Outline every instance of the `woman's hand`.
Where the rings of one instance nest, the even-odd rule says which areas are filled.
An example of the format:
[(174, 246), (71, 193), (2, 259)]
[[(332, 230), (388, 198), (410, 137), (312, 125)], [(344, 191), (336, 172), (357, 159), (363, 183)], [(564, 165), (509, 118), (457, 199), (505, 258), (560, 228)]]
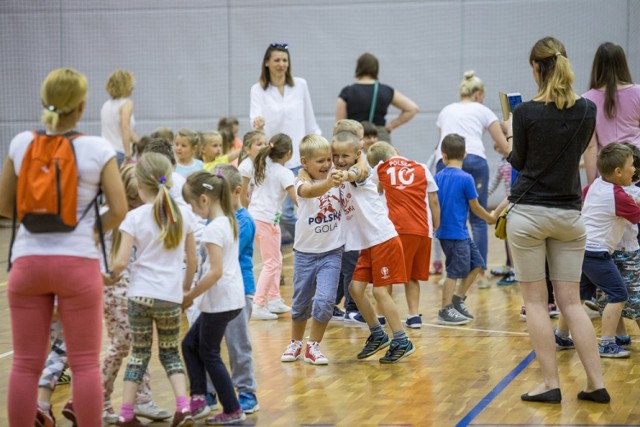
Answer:
[(258, 117), (255, 117), (252, 123), (252, 128), (255, 130), (263, 130), (265, 125), (265, 121), (264, 117), (260, 116), (256, 116)]
[(185, 311), (193, 304), (194, 299), (190, 291), (188, 291), (184, 293), (183, 297), (183, 301), (181, 305), (182, 310)]

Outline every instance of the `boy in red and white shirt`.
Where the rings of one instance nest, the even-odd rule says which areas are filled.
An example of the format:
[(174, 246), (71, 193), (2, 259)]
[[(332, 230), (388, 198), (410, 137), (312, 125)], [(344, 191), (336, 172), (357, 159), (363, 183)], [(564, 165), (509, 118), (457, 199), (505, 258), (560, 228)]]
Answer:
[(388, 142), (377, 142), (371, 146), (367, 152), (368, 163), (373, 167), (372, 180), (384, 189), (390, 218), (402, 242), (407, 276), (409, 280), (405, 283), (405, 292), (408, 308), (408, 315), (405, 323), (407, 327), (418, 329), (422, 324), (418, 309), (420, 295), (419, 280), (427, 281), (429, 277), (430, 254), (433, 230), (438, 228), (440, 220), (440, 207), (437, 194), (438, 188), (433, 177), (426, 166), (398, 155), (397, 150)]

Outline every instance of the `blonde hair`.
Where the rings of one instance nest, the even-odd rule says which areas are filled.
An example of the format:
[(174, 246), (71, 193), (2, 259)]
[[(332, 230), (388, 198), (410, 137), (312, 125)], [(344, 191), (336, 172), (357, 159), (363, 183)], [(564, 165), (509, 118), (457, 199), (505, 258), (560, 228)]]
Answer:
[[(135, 165), (131, 164), (125, 164), (120, 170), (120, 175), (124, 185), (127, 200), (135, 200), (139, 199), (139, 196)], [(121, 240), (121, 234), (118, 228), (115, 228), (111, 233), (110, 263), (114, 262), (120, 246)]]
[(364, 128), (362, 124), (355, 120), (347, 119), (342, 119), (337, 121), (334, 125), (333, 129), (333, 133), (334, 136), (341, 132), (348, 132), (352, 133), (359, 138), (359, 132), (364, 133)]
[(135, 82), (133, 74), (129, 71), (121, 69), (117, 69), (109, 75), (105, 88), (106, 92), (114, 99), (124, 98), (124, 97), (128, 96), (133, 89)]
[(331, 144), (323, 137), (319, 135), (314, 134), (310, 134), (303, 137), (299, 145), (300, 156), (306, 159), (310, 159), (317, 155), (318, 152), (322, 151), (326, 151), (331, 152)]
[(216, 174), (219, 169), (221, 172), (228, 181), (232, 192), (238, 187), (242, 187), (242, 177), (239, 171), (236, 167), (231, 164), (225, 163), (216, 163), (211, 170), (211, 173)]
[(263, 131), (259, 130), (253, 130), (248, 132), (243, 136), (243, 140), (242, 151), (240, 155), (238, 160), (238, 164), (242, 163), (243, 160), (248, 157), (247, 150), (249, 150), (258, 139), (258, 138), (262, 137), (266, 139), (266, 135)]
[(268, 144), (260, 150), (254, 161), (254, 180), (256, 185), (261, 185), (265, 178), (267, 165), (266, 161), (268, 157), (273, 161), (275, 161), (283, 158), (292, 151), (292, 140), (288, 135), (281, 133), (275, 135), (270, 139)]
[(392, 157), (397, 155), (397, 149), (387, 142), (380, 141), (375, 143), (370, 146), (367, 152), (367, 160), (370, 166), (373, 167), (380, 163), (385, 161)]
[(44, 108), (42, 114), (41, 121), (45, 124), (55, 129), (61, 119), (63, 120), (81, 104), (86, 98), (88, 87), (86, 76), (73, 69), (69, 68), (59, 68), (50, 72), (41, 85), (40, 93), (42, 104)]
[(539, 90), (535, 97), (542, 100), (547, 104), (549, 101), (553, 101), (558, 109), (570, 108), (575, 104), (576, 94), (572, 87), (575, 77), (569, 62), (564, 45), (558, 40), (552, 37), (546, 37), (536, 42), (531, 51), (529, 61), (532, 67), (538, 66), (539, 80)]
[(238, 239), (238, 226), (231, 200), (231, 195), (232, 189), (229, 181), (220, 169), (215, 175), (210, 172), (202, 170), (195, 172), (188, 176), (187, 180), (182, 190), (184, 199), (189, 203), (195, 203), (203, 194), (210, 199), (219, 201), (222, 211), (229, 221), (233, 232), (234, 239)]
[(156, 223), (161, 231), (160, 238), (163, 242), (166, 249), (174, 249), (179, 246), (183, 236), (183, 219), (179, 207), (170, 195), (168, 189), (172, 186), (171, 175), (173, 170), (170, 161), (162, 154), (147, 152), (142, 155), (136, 165), (136, 176), (139, 187), (144, 188), (152, 194), (157, 193), (153, 205), (153, 216)]
[(477, 92), (484, 92), (485, 87), (483, 81), (479, 77), (475, 76), (475, 71), (471, 70), (464, 73), (464, 77), (459, 86), (459, 93), (461, 98), (466, 98), (470, 97)]

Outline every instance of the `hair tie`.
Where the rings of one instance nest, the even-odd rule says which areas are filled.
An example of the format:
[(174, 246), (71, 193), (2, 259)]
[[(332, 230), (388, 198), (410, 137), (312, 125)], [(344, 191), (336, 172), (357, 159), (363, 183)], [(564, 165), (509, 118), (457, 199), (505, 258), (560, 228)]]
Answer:
[(274, 144), (271, 142), (270, 141), (269, 145), (272, 150), (274, 148)]
[(158, 187), (159, 189), (164, 187), (166, 182), (167, 181), (165, 176), (160, 176), (158, 179), (159, 184)]
[(51, 112), (56, 113), (60, 113), (54, 105), (49, 105), (44, 107)]
[(561, 51), (560, 53), (559, 51), (555, 53), (556, 58), (557, 57), (561, 55)]
[(202, 183), (202, 186), (206, 189), (211, 191), (212, 189), (213, 191), (213, 186), (207, 183)]
[(219, 178), (223, 178), (223, 174), (221, 169), (218, 169), (216, 175)]

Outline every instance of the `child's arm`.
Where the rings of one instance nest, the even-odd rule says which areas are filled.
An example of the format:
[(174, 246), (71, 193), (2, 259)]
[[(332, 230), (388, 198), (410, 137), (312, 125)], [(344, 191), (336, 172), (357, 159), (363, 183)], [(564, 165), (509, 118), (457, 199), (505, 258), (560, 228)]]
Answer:
[(588, 146), (583, 154), (584, 162), (587, 178), (587, 183), (592, 183), (595, 179), (597, 175), (597, 170), (596, 163), (598, 148), (598, 141), (597, 136), (595, 131), (592, 136)]
[(242, 176), (242, 184), (241, 203), (244, 208), (248, 208), (249, 204), (248, 191), (250, 181), (249, 177)]
[(229, 162), (231, 162), (237, 159), (240, 155), (243, 149), (244, 148), (240, 148), (232, 151), (229, 151), (226, 155), (228, 158)]
[(370, 167), (368, 163), (366, 154), (363, 150), (354, 167), (356, 171), (357, 169), (357, 174), (355, 180), (350, 182), (363, 182), (369, 175), (370, 171)]
[(319, 182), (313, 183), (306, 181), (299, 185), (298, 188), (297, 195), (303, 198), (315, 198), (323, 195), (332, 188), (340, 186), (341, 182), (341, 171), (335, 170), (324, 180)]
[(440, 206), (437, 191), (429, 192), (428, 195), (429, 207), (431, 211), (432, 216), (433, 232), (439, 228), (440, 222)]
[(469, 206), (472, 212), (477, 216), (483, 219), (489, 224), (494, 224), (496, 221), (496, 219), (480, 205), (477, 198), (469, 200)]
[(186, 261), (186, 268), (183, 286), (183, 291), (188, 291), (190, 288), (197, 269), (197, 262), (196, 245), (195, 238), (193, 232), (187, 234), (185, 243)]
[(109, 276), (106, 284), (111, 285), (117, 282), (128, 264), (131, 257), (134, 244), (134, 239), (132, 235), (127, 233), (128, 232), (121, 231), (121, 239), (119, 248)]
[(212, 243), (207, 243), (206, 246), (210, 264), (210, 270), (188, 291), (184, 295), (182, 306), (183, 310), (191, 306), (193, 302), (196, 298), (204, 293), (209, 289), (222, 277), (223, 271), (222, 267), (223, 263), (223, 256), (221, 247)]
[(288, 193), (295, 206), (298, 207), (298, 203), (296, 194), (295, 189), (293, 185), (290, 186), (286, 188), (286, 190)]

